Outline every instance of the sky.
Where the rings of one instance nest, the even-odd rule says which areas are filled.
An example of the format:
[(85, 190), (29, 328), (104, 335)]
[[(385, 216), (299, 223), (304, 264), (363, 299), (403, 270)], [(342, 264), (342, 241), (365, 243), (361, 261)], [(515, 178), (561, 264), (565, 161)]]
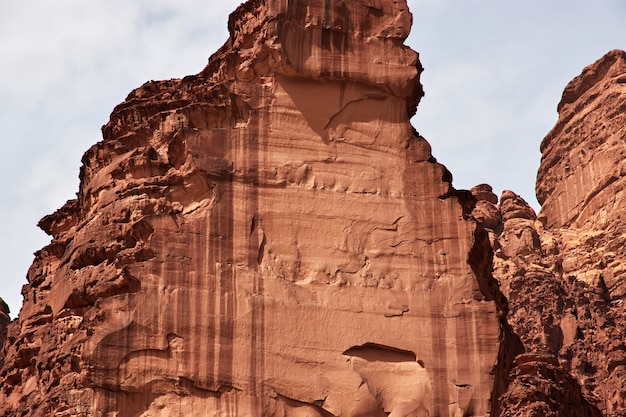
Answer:
[[(36, 227), (37, 222), (75, 196), (77, 189), (81, 155), (101, 138), (100, 127), (106, 123), (114, 106), (123, 101), (128, 93), (148, 80), (178, 78), (201, 71), (209, 57), (227, 38), (227, 16), (241, 2), (237, 0), (30, 0), (22, 1), (0, 0), (0, 249), (0, 295), (11, 308), (11, 317), (16, 317), (22, 302), (20, 291), (33, 258), (33, 253), (50, 242), (50, 237)], [(453, 173), (453, 187), (464, 190), (481, 183), (489, 183), (498, 195), (506, 188), (515, 191), (539, 211), (534, 195), (535, 175), (540, 162), (539, 144), (557, 120), (556, 107), (566, 84), (584, 68), (612, 49), (626, 49), (626, 1), (620, 0), (408, 0), (415, 24), (406, 44), (418, 51), (425, 70), (421, 78), (426, 92), (411, 123), (431, 143), (433, 155)]]

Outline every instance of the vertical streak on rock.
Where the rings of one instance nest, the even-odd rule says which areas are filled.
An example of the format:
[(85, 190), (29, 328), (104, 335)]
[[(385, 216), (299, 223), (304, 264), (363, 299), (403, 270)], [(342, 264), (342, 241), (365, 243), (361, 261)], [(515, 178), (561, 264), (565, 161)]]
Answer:
[(250, 379), (249, 384), (254, 403), (252, 408), (260, 409), (262, 405), (258, 402), (262, 394), (263, 382), (265, 371), (264, 349), (265, 327), (265, 305), (263, 272), (258, 264), (259, 256), (258, 238), (259, 230), (262, 219), (258, 219), (259, 191), (259, 176), (260, 162), (259, 149), (262, 143), (265, 156), (267, 140), (271, 140), (269, 129), (270, 116), (266, 106), (270, 105), (270, 94), (267, 86), (260, 86), (261, 94), (259, 101), (262, 109), (258, 111), (259, 103), (256, 103), (255, 115), (251, 119), (249, 128), (247, 149), (250, 155), (249, 162), (255, 177), (250, 186), (250, 190), (247, 190), (248, 218), (254, 218), (256, 225), (255, 230), (251, 230), (248, 236), (248, 267), (252, 276), (252, 285), (251, 298), (252, 308), (250, 364)]
[[(455, 321), (455, 332), (454, 339), (456, 342), (454, 364), (451, 368), (453, 372), (452, 380), (456, 385), (457, 395), (453, 395), (449, 401), (459, 401), (459, 385), (471, 384), (473, 381), (472, 375), (480, 375), (473, 368), (473, 357), (468, 353), (472, 351), (479, 352), (480, 357), (480, 347), (476, 341), (478, 335), (474, 332), (470, 332), (469, 327), (473, 328), (474, 316), (473, 312), (469, 312), (461, 307), (461, 315), (469, 319)], [(469, 342), (472, 345), (468, 346)]]
[(219, 313), (216, 317), (219, 322), (219, 335), (218, 339), (219, 353), (217, 357), (215, 380), (218, 387), (222, 384), (232, 385), (233, 346), (235, 302), (233, 275), (234, 260), (233, 251), (233, 237), (235, 213), (234, 200), (234, 178), (230, 172), (223, 183), (222, 198), (215, 210), (211, 212), (212, 248), (211, 255), (215, 258), (211, 264), (214, 269), (215, 281), (220, 284), (215, 294), (219, 299)]
[[(439, 274), (440, 267), (433, 262), (437, 255), (431, 242), (421, 242), (422, 247), (418, 256), (422, 264), (420, 274), (422, 279), (428, 281), (434, 280), (429, 290), (431, 294), (428, 299), (430, 314), (429, 322), (431, 338), (431, 363), (424, 364), (431, 374), (433, 394), (431, 400), (433, 404), (428, 407), (433, 411), (433, 415), (447, 415), (450, 395), (448, 391), (447, 374), (448, 365), (447, 338), (447, 320), (444, 315), (444, 311), (447, 300), (445, 288), (440, 288), (436, 279)], [(425, 233), (434, 236), (442, 236), (444, 232), (440, 229), (441, 223), (441, 213), (435, 212), (434, 207), (428, 199), (439, 194), (435, 189), (428, 189), (431, 183), (417, 181), (431, 168), (439, 169), (439, 164), (429, 167), (430, 162), (426, 162), (430, 156), (430, 151), (425, 145), (421, 138), (413, 137), (409, 139), (409, 146), (416, 148), (415, 153), (407, 153), (406, 157), (403, 177), (405, 201), (412, 223), (416, 225), (414, 232), (418, 242), (423, 238), (424, 231), (419, 228), (429, 224), (436, 230), (429, 230)], [(434, 177), (435, 186), (441, 187), (440, 179)]]
[(352, 34), (352, 29), (350, 21), (350, 11), (344, 2), (335, 2), (331, 5), (331, 0), (325, 0), (324, 14), (321, 31), (321, 48), (320, 55), (321, 75), (340, 78), (345, 76), (349, 69), (343, 66), (350, 60), (345, 57), (350, 48), (349, 41)]
[[(215, 339), (217, 335), (219, 322), (219, 312), (217, 307), (219, 303), (220, 289), (218, 285), (218, 280), (216, 263), (220, 261), (219, 254), (220, 219), (228, 223), (228, 218), (221, 219), (220, 214), (222, 205), (232, 197), (232, 191), (228, 190), (229, 184), (218, 180), (215, 185), (217, 196), (214, 205), (209, 211), (207, 218), (199, 219), (200, 228), (204, 233), (204, 251), (193, 257), (196, 264), (201, 264), (199, 286), (200, 292), (206, 294), (206, 298), (200, 301), (203, 305), (202, 315), (198, 320), (198, 329), (200, 333), (197, 344), (194, 348), (205, 354), (203, 355), (192, 355), (192, 369), (197, 369), (205, 381), (215, 383), (216, 363), (217, 356)], [(198, 297), (188, 296), (188, 301), (194, 300)], [(194, 313), (191, 320), (197, 320)], [(227, 152), (222, 149), (223, 157)], [(228, 138), (224, 137), (216, 140), (224, 140)]]
[(433, 384), (434, 391), (433, 404), (434, 415), (442, 416), (447, 414), (447, 407), (449, 395), (446, 379), (444, 372), (447, 368), (447, 364), (446, 327), (446, 322), (443, 317), (442, 304), (441, 300), (431, 301), (431, 317), (432, 339), (432, 347), (435, 372)]
[(325, 0), (325, 4), (324, 19), (323, 25), (328, 27), (331, 23), (330, 22), (330, 0)]
[(324, 19), (322, 23), (321, 36), (321, 49), (320, 54), (321, 74), (327, 76), (331, 75), (333, 70), (332, 59), (332, 38), (333, 36), (330, 18), (330, 0), (325, 0)]

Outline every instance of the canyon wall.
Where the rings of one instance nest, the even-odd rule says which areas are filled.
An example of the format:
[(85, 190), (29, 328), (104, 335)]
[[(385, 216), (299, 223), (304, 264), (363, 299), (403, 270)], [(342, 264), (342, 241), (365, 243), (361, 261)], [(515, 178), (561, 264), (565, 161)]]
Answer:
[(7, 312), (0, 308), (0, 365), (0, 416), (393, 416), (580, 416), (625, 415), (624, 279), (623, 166), (626, 71), (624, 52), (613, 51), (586, 70), (565, 89), (558, 123), (544, 140), (536, 191), (543, 205), (539, 216), (516, 194), (507, 190), (499, 199), (486, 184), (465, 192), (453, 189), (451, 174), (432, 157), (430, 146), (408, 122), (422, 96), (419, 55), (403, 44), (413, 20), (405, 1), (253, 0), (241, 5), (229, 19), (230, 38), (199, 74), (169, 81), (150, 81), (129, 94), (102, 129), (103, 139), (83, 155), (78, 196), (38, 223), (53, 241), (37, 253), (29, 272), (20, 316), (9, 324)]
[(229, 18), (230, 38), (201, 73), (178, 80), (145, 83), (115, 108), (103, 131), (103, 139), (84, 154), (78, 197), (39, 223), (54, 239), (38, 253), (30, 270), (19, 320), (9, 329), (0, 400), (3, 414), (76, 416), (255, 415), (385, 416), (486, 414), (491, 411), (494, 381), (502, 365), (498, 359), (502, 334), (496, 288), (486, 268), (490, 254), (482, 251), (488, 237), (469, 217), (471, 195), (453, 190), (449, 172), (432, 157), (429, 144), (408, 123), (422, 94), (418, 55), (403, 44), (413, 20), (405, 2), (364, 1), (314, 1), (295, 3), (284, 1), (249, 1)]

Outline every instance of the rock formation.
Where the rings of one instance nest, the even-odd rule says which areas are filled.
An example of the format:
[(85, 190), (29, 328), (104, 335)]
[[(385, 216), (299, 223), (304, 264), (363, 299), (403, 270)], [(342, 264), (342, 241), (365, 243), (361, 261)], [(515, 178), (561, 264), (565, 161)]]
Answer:
[(483, 185), (472, 190), (478, 201), (473, 216), (489, 230), (495, 253), (494, 273), (508, 302), (507, 321), (524, 345), (525, 353), (516, 358), (508, 391), (500, 400), (506, 415), (552, 415), (557, 416), (626, 415), (626, 311), (624, 307), (626, 279), (626, 217), (625, 172), (626, 106), (626, 54), (622, 51), (612, 51), (586, 69), (567, 86), (558, 107), (559, 118), (555, 126), (542, 142), (542, 160), (537, 179), (537, 194), (542, 207), (538, 218), (525, 201), (511, 191), (505, 191), (496, 206), (489, 187)]
[(503, 372), (497, 286), (489, 275), (488, 237), (469, 217), (471, 195), (453, 190), (450, 173), (431, 156), (429, 145), (408, 123), (422, 94), (418, 55), (403, 44), (412, 21), (405, 1), (284, 1), (248, 1), (229, 18), (230, 38), (200, 74), (179, 80), (146, 83), (115, 108), (103, 131), (103, 139), (84, 155), (78, 197), (39, 223), (54, 239), (38, 253), (29, 274), (20, 318), (10, 330), (0, 397), (3, 414), (76, 416), (253, 415), (385, 416), (485, 414), (491, 412), (494, 382)]
[[(613, 52), (588, 69), (566, 89), (557, 125), (544, 141), (537, 189), (544, 206), (539, 216), (512, 191), (498, 199), (486, 184), (469, 191), (454, 190), (449, 172), (432, 157), (429, 145), (408, 122), (422, 95), (418, 55), (403, 44), (412, 21), (405, 1), (250, 0), (229, 17), (230, 38), (199, 74), (178, 80), (149, 82), (130, 93), (103, 128), (103, 140), (84, 153), (78, 196), (38, 225), (53, 237), (51, 243), (37, 253), (23, 291), (24, 304), (18, 318), (5, 328), (0, 308), (0, 336), (7, 334), (0, 358), (0, 416), (385, 416), (583, 416), (616, 415), (624, 411), (626, 351), (624, 346), (622, 198), (620, 164), (604, 169), (608, 157), (615, 161), (624, 132), (624, 53)], [(564, 172), (563, 152), (572, 158), (584, 149), (590, 162)], [(586, 129), (604, 145), (593, 145), (566, 135)], [(575, 176), (594, 183), (593, 192), (583, 193)], [(600, 166), (589, 146), (606, 146)], [(607, 195), (616, 198), (610, 205), (602, 204)]]
[(624, 143), (626, 124), (626, 104), (624, 100), (624, 92), (626, 88), (626, 64), (623, 51), (613, 51), (583, 70), (582, 74), (569, 83), (558, 106), (559, 119), (556, 125), (541, 143), (542, 159), (537, 178), (537, 195), (542, 208), (542, 221), (548, 228), (566, 227), (576, 229), (595, 224), (596, 229), (609, 227), (609, 223), (624, 223), (625, 195), (623, 188), (626, 172), (626, 150)]

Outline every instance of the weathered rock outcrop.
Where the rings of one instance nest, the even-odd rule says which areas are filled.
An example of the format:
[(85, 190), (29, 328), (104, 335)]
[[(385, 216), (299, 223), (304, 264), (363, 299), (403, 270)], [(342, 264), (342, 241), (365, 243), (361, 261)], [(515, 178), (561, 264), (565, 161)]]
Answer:
[(418, 79), (422, 70), (416, 53), (403, 45), (412, 21), (405, 1), (251, 0), (239, 7), (229, 18), (230, 38), (199, 74), (178, 80), (151, 81), (130, 93), (103, 128), (103, 140), (84, 153), (78, 196), (39, 224), (53, 239), (37, 254), (23, 291), (24, 303), (18, 319), (9, 324), (6, 306), (0, 302), (0, 416), (112, 417), (185, 416), (619, 416), (626, 415), (625, 219), (626, 56), (615, 50), (585, 70), (565, 89), (556, 126), (544, 140), (536, 190), (543, 205), (539, 215), (517, 194), (506, 190), (499, 199), (485, 183), (465, 192), (453, 189), (449, 172), (432, 157), (429, 144), (409, 125), (423, 92)]
[(470, 217), (472, 195), (453, 190), (449, 172), (432, 158), (428, 143), (408, 123), (422, 94), (418, 54), (403, 45), (412, 20), (405, 1), (256, 0), (239, 7), (229, 21), (231, 36), (200, 74), (182, 79), (146, 83), (115, 108), (103, 131), (103, 140), (84, 154), (78, 197), (39, 223), (53, 238), (51, 244), (37, 253), (24, 292), (24, 308), (10, 330), (4, 367), (0, 373), (0, 415), (59, 416), (210, 416), (214, 415), (331, 416), (484, 415), (490, 413), (503, 384), (507, 353), (500, 341), (509, 336), (501, 325), (504, 304), (489, 271), (491, 255), (487, 235)]
[(626, 279), (626, 230), (624, 186), (625, 182), (624, 159), (626, 132), (626, 54), (622, 51), (612, 51), (586, 69), (566, 87), (559, 108), (559, 121), (542, 143), (543, 156), (537, 180), (537, 193), (543, 205), (538, 217), (527, 203), (510, 191), (503, 192), (498, 206), (487, 185), (475, 187), (472, 191), (479, 201), (472, 215), (489, 231), (495, 253), (494, 273), (508, 302), (507, 321), (524, 346), (525, 353), (516, 358), (506, 394), (500, 399), (503, 416), (549, 415), (558, 416), (626, 415), (626, 311), (624, 307)]

